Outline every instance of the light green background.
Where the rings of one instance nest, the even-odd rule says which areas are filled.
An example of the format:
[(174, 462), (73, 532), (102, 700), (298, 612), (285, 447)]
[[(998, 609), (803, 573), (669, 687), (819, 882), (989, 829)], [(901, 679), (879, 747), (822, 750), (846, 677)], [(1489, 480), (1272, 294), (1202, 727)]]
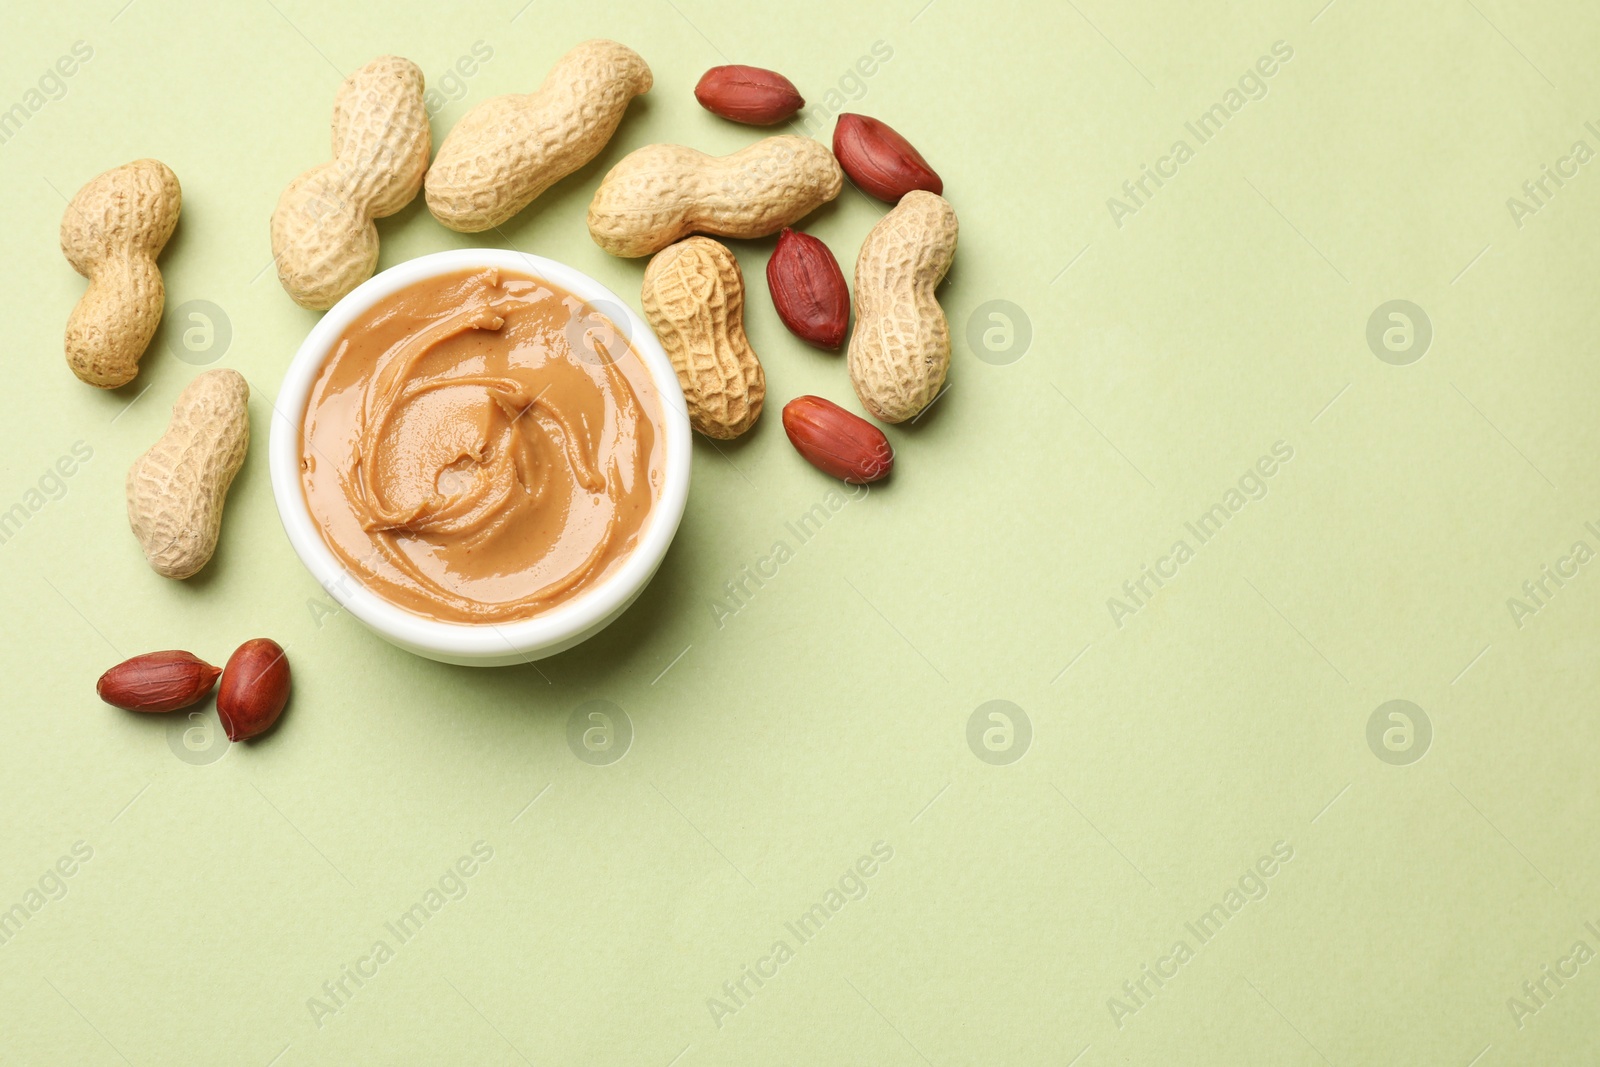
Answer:
[[(1588, 1064), (1599, 1058), (1600, 962), (1590, 962), (1519, 1028), (1506, 1002), (1600, 923), (1595, 712), (1600, 579), (1589, 565), (1519, 626), (1506, 602), (1600, 523), (1594, 285), (1600, 179), (1591, 163), (1518, 227), (1505, 203), (1600, 120), (1600, 18), (1591, 5), (1513, 0), (1060, 3), (959, 0), (751, 5), (733, 0), (333, 5), (305, 0), (12, 5), (0, 44), (0, 108), (15, 102), (79, 39), (94, 57), (0, 149), (7, 373), (0, 507), (17, 503), (80, 440), (94, 455), (0, 550), (5, 615), (0, 909), (19, 902), (79, 840), (94, 854), (0, 951), (0, 1062), (34, 1064), (626, 1063), (631, 1064)], [(750, 439), (718, 450), (697, 441), (692, 498), (671, 555), (640, 602), (601, 637), (536, 667), (471, 671), (414, 659), (336, 614), (280, 533), (263, 449), (282, 370), (316, 316), (291, 305), (269, 270), (268, 216), (284, 183), (326, 155), (329, 106), (340, 75), (387, 51), (413, 58), (434, 83), (481, 40), (494, 54), (435, 115), (435, 142), (476, 100), (535, 87), (558, 54), (591, 35), (634, 45), (657, 75), (604, 154), (489, 239), (567, 261), (635, 301), (643, 263), (607, 258), (586, 236), (583, 207), (605, 169), (633, 147), (664, 139), (727, 153), (756, 135), (701, 111), (690, 92), (704, 68), (728, 60), (781, 68), (817, 107), (840, 85), (915, 141), (944, 177), (963, 235), (943, 300), (958, 338), (948, 393), (918, 426), (891, 430), (898, 471), (802, 545), (785, 527), (838, 487), (794, 455), (776, 417), (789, 397), (813, 391), (855, 406), (842, 361), (788, 337), (770, 309), (763, 269), (771, 241), (739, 244), (770, 406)], [(150, 573), (126, 527), (121, 481), (197, 368), (175, 357), (173, 309), (193, 299), (223, 308), (234, 335), (221, 361), (250, 379), (255, 446), (233, 490), (215, 563), (181, 586)], [(100, 171), (143, 155), (165, 160), (184, 184), (183, 220), (163, 259), (170, 315), (133, 386), (111, 395), (82, 386), (62, 365), (60, 330), (83, 285), (56, 250), (63, 199)], [(287, 646), (297, 691), (278, 732), (208, 764), (179, 759), (169, 724), (99, 705), (93, 680), (124, 654), (182, 646), (216, 661), (257, 634)], [(1144, 608), (1117, 626), (1106, 605), (1280, 440), (1295, 456)], [(1393, 298), (1424, 308), (1435, 334), (1421, 361), (1393, 367), (1367, 347), (1368, 316)], [(1368, 717), (1394, 698), (1421, 706), (1434, 733), (1421, 761), (1392, 766), (1368, 747)], [(624, 709), (634, 738), (620, 762), (595, 767), (568, 748), (568, 718), (591, 699)], [(972, 712), (998, 698), (1024, 710), (1032, 743), (1010, 766), (981, 762), (966, 741)], [(980, 361), (965, 338), (975, 308), (1009, 300), (1031, 323), (1031, 347), (1007, 366)], [(1279, 40), (1294, 57), (1203, 147), (1185, 129)], [(385, 929), (480, 840), (494, 855), (408, 944)], [(808, 944), (785, 930), (877, 841), (894, 854)], [(1185, 930), (1280, 841), (1294, 855), (1207, 945)], [(479, 240), (445, 231), (418, 203), (382, 225), (384, 265)], [(808, 224), (849, 267), (882, 206), (850, 190)], [(1195, 155), (1119, 228), (1106, 202), (1183, 136)], [(781, 939), (795, 956), (718, 1027), (706, 1002)], [(1194, 956), (1120, 1027), (1107, 1003), (1182, 938)], [(320, 1027), (307, 1003), (382, 939), (395, 954)], [(794, 556), (719, 628), (712, 599), (782, 539)], [(858, 83), (848, 73), (881, 40), (893, 57)]]

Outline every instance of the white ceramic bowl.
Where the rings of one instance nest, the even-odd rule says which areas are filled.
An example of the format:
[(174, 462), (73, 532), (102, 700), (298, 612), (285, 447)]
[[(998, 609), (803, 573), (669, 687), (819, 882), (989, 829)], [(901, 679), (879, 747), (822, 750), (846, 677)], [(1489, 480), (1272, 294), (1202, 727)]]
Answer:
[[(662, 561), (681, 521), (690, 481), (691, 440), (685, 400), (670, 362), (648, 325), (611, 291), (581, 272), (546, 258), (500, 249), (458, 249), (423, 256), (384, 270), (339, 301), (312, 329), (290, 364), (277, 398), (269, 442), (271, 480), (279, 514), (289, 540), (302, 562), (332, 598), (376, 633), (400, 647), (427, 658), (460, 665), (495, 666), (532, 661), (570, 648), (601, 630), (620, 615), (644, 589)], [(452, 624), (418, 616), (378, 596), (338, 561), (323, 539), (307, 507), (301, 484), (300, 457), (302, 423), (311, 388), (333, 345), (353, 320), (384, 298), (415, 282), (452, 272), (492, 266), (545, 280), (585, 300), (625, 331), (647, 368), (663, 405), (664, 477), (658, 499), (632, 553), (600, 583), (536, 618), (504, 624)]]

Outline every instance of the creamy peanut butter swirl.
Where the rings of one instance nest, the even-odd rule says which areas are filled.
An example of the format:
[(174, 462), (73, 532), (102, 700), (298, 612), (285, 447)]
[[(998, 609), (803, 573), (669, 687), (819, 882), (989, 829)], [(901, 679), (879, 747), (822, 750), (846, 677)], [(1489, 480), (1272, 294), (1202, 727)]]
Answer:
[(662, 473), (660, 405), (642, 362), (613, 328), (598, 344), (587, 327), (597, 320), (593, 309), (547, 283), (490, 269), (438, 278), (409, 287), (380, 303), (347, 328), (314, 386), (303, 426), (302, 465), (305, 496), (326, 540), (344, 564), (382, 595), (413, 612), (450, 622), (500, 622), (535, 616), (592, 585), (633, 548), (659, 490)]

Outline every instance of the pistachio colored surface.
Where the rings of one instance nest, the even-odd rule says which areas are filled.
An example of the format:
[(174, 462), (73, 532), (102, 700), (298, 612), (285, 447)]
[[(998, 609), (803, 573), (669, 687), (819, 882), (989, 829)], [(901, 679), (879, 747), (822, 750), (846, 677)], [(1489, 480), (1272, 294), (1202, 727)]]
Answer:
[[(1600, 13), (1579, 2), (1046, 3), (633, 0), (612, 4), (98, 0), (13, 9), (0, 44), (6, 357), (0, 507), (26, 513), (0, 546), (5, 745), (0, 746), (0, 907), (28, 915), (0, 947), (0, 1062), (26, 1064), (626, 1063), (631, 1064), (1590, 1064), (1600, 1051), (1600, 867), (1596, 852), (1600, 485), (1595, 280), (1600, 234)], [(385, 52), (412, 58), (435, 90), (434, 145), (474, 101), (534, 88), (565, 49), (599, 35), (636, 47), (655, 74), (602, 155), (495, 232), (450, 233), (418, 202), (380, 223), (382, 267), (441, 248), (507, 244), (574, 264), (635, 301), (644, 262), (609, 258), (588, 238), (584, 211), (605, 169), (639, 145), (670, 140), (723, 156), (764, 134), (709, 116), (691, 94), (705, 68), (731, 61), (781, 69), (806, 95), (822, 138), (846, 108), (888, 120), (936, 166), (961, 220), (961, 247), (941, 297), (956, 341), (949, 391), (919, 422), (889, 430), (898, 461), (888, 484), (847, 492), (795, 456), (776, 417), (787, 398), (813, 392), (856, 408), (843, 362), (786, 334), (764, 289), (769, 240), (738, 244), (770, 409), (746, 441), (696, 445), (694, 490), (676, 544), (649, 590), (615, 627), (535, 669), (446, 668), (393, 649), (335, 610), (294, 557), (276, 521), (264, 453), (280, 374), (317, 315), (292, 304), (272, 271), (267, 220), (285, 183), (327, 155), (329, 105), (342, 75)], [(113, 393), (86, 387), (64, 365), (61, 330), (84, 285), (56, 248), (65, 199), (98, 172), (143, 156), (163, 160), (183, 182), (183, 216), (163, 257), (168, 313), (134, 385)], [(255, 447), (234, 485), (215, 562), (183, 585), (151, 574), (124, 519), (122, 481), (200, 365), (234, 367), (250, 380)], [(296, 693), (275, 734), (218, 751), (214, 710), (163, 721), (100, 706), (93, 681), (124, 654), (184, 647), (217, 664), (254, 635), (284, 644)], [(883, 207), (848, 188), (804, 227), (830, 242), (846, 272)], [(1203, 940), (1188, 928), (1216, 905), (1221, 929)]]

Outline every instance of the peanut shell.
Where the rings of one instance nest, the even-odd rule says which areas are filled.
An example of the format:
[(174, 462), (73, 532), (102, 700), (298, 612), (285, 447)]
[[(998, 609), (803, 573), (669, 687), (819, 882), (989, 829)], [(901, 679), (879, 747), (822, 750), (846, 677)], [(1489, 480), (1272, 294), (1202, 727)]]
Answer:
[(426, 178), (426, 201), (439, 222), (456, 231), (479, 232), (505, 223), (556, 182), (590, 162), (610, 141), (631, 99), (650, 90), (654, 76), (641, 56), (618, 42), (600, 39), (581, 43), (557, 61), (536, 93), (504, 95), (485, 100), (468, 111), (446, 137)]
[(746, 239), (766, 236), (788, 226), (839, 195), (843, 185), (843, 173), (829, 148), (809, 138), (785, 135), (766, 138), (726, 157), (716, 157), (679, 145), (657, 144), (638, 149), (618, 162), (598, 187), (587, 214), (591, 237), (608, 253), (625, 258), (651, 255), (691, 233)]
[(940, 195), (913, 189), (873, 228), (863, 245), (856, 263), (856, 326), (848, 348), (848, 367), (857, 395), (870, 413), (884, 422), (899, 423), (916, 416), (937, 397), (947, 376), (951, 346), (947, 319), (934, 294), (954, 259), (959, 227), (953, 208)]
[(167, 578), (182, 579), (193, 576), (211, 559), (217, 543), (226, 494), (245, 457), (249, 442), (248, 383), (237, 371), (218, 368), (199, 375), (180, 394), (174, 406), (172, 419), (164, 435), (131, 466), (125, 483), (130, 524), (152, 569)]
[(747, 339), (743, 325), (744, 285), (740, 264), (728, 248), (709, 238), (692, 237), (664, 249), (651, 260), (644, 274), (642, 297), (643, 312), (671, 360), (686, 397), (692, 428), (711, 438), (730, 439), (745, 433), (759, 418), (765, 394), (765, 371)]
[(62, 218), (59, 239), (64, 256), (77, 272), (89, 279), (89, 285), (70, 315), (65, 332), (65, 354), (69, 366), (82, 381), (103, 388), (118, 388), (136, 377), (139, 362), (159, 324), (164, 306), (164, 281), (155, 261), (173, 233), (181, 207), (181, 188), (171, 169), (154, 159), (141, 159), (101, 174), (82, 187), (69, 204)]
[(424, 100), (424, 77), (416, 64), (398, 56), (382, 56), (348, 76), (336, 92), (332, 126), (333, 159), (303, 172), (283, 191), (271, 220), (271, 240), (280, 283), (296, 304), (313, 309), (327, 309), (375, 272), (379, 253), (379, 237), (373, 220), (395, 214), (416, 198), (428, 166), (432, 138)]

